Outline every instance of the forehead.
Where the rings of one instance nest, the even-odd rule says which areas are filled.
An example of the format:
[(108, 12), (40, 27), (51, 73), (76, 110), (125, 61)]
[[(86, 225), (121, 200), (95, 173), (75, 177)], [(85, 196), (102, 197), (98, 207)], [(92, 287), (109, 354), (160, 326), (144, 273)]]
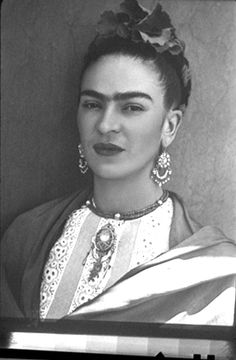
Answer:
[(118, 92), (137, 91), (150, 93), (150, 95), (158, 95), (163, 94), (163, 90), (158, 78), (158, 75), (149, 63), (136, 58), (134, 58), (124, 55), (106, 55), (90, 66), (85, 72), (82, 80), (81, 89), (91, 89), (107, 94)]

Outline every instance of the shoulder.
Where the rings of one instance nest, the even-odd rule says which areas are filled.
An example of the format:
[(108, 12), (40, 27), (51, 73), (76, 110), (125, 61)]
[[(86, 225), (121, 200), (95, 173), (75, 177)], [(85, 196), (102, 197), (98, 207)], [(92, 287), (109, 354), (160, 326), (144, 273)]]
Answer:
[(234, 240), (228, 238), (218, 227), (209, 225), (203, 226), (193, 219), (189, 213), (186, 207), (182, 198), (177, 194), (171, 191), (169, 191), (173, 204), (174, 211), (173, 212), (173, 217), (170, 236), (170, 244), (172, 248), (179, 244), (184, 245), (195, 243), (193, 244), (196, 245), (203, 243), (204, 245), (217, 244), (224, 244), (224, 246), (231, 246), (235, 247), (236, 243)]
[(169, 191), (170, 197), (172, 199), (174, 211), (173, 216), (173, 226), (177, 227), (176, 226), (178, 223), (180, 227), (188, 229), (189, 236), (190, 235), (194, 233), (202, 228), (202, 225), (198, 223), (195, 219), (193, 219), (188, 210), (185, 204), (183, 199), (179, 195), (172, 191)]
[(34, 208), (27, 211), (19, 215), (14, 221), (11, 226), (16, 226), (16, 224), (20, 224), (30, 222), (31, 224), (38, 221), (43, 221), (47, 219), (51, 219), (58, 216), (58, 215), (63, 212), (68, 208), (75, 207), (80, 207), (86, 199), (88, 195), (88, 189), (83, 189), (85, 190), (75, 192), (69, 195), (54, 199), (47, 202), (39, 205)]
[(45, 234), (57, 224), (57, 228), (63, 223), (74, 209), (79, 208), (86, 199), (89, 193), (88, 189), (75, 192), (68, 196), (62, 197), (49, 201), (21, 214), (14, 220), (5, 233), (2, 240), (2, 250), (6, 253), (12, 248), (15, 252), (21, 253), (24, 247), (26, 254), (28, 248), (40, 238), (44, 238)]

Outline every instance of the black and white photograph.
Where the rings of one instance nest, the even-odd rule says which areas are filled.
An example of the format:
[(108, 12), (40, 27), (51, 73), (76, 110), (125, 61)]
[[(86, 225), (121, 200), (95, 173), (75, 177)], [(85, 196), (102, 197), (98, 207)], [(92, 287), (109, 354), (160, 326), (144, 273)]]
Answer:
[(7, 347), (20, 349), (154, 356), (160, 352), (167, 356), (214, 355), (218, 359), (233, 359), (236, 353), (231, 343), (236, 323), (236, 25), (236, 1), (229, 0), (4, 0), (1, 9), (1, 238), (0, 314), (2, 323), (12, 334)]

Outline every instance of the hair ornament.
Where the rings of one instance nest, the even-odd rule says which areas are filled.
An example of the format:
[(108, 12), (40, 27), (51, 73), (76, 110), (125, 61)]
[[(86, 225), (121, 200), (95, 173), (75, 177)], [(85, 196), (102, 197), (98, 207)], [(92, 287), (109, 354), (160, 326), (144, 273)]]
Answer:
[(137, 0), (124, 0), (120, 5), (120, 11), (116, 12), (112, 11), (104, 11), (101, 16), (97, 26), (97, 34), (91, 46), (99, 46), (105, 39), (118, 37), (133, 42), (150, 44), (157, 54), (161, 54), (170, 65), (174, 68), (181, 83), (181, 101), (178, 107), (183, 113), (185, 111), (191, 89), (191, 74), (188, 61), (184, 55), (185, 49), (185, 43), (177, 37), (169, 16), (166, 12), (162, 10), (162, 6), (158, 3), (152, 11), (150, 11), (139, 5)]
[(175, 32), (175, 28), (172, 26), (169, 15), (164, 11), (162, 9), (161, 5), (158, 3), (152, 12), (150, 12), (139, 5), (137, 0), (124, 0), (120, 5), (121, 12), (115, 13), (112, 11), (106, 11), (101, 14), (101, 17), (97, 27), (98, 35), (97, 39), (99, 42), (99, 37), (108, 37), (117, 35), (123, 38), (138, 42), (142, 41), (151, 43), (157, 52), (161, 53), (167, 51), (173, 55), (177, 55), (184, 52), (185, 46), (184, 42), (177, 38)]

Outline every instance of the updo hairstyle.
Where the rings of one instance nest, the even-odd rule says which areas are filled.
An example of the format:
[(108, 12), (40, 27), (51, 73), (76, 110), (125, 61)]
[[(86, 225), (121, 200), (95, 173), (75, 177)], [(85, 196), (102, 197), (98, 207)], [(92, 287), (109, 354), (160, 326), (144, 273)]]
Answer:
[(164, 91), (164, 105), (167, 111), (173, 107), (173, 109), (179, 109), (184, 110), (188, 103), (191, 89), (191, 81), (185, 86), (182, 79), (183, 67), (187, 65), (188, 67), (188, 60), (181, 54), (173, 55), (167, 51), (159, 54), (149, 42), (135, 42), (129, 39), (125, 39), (116, 35), (114, 36), (105, 38), (101, 38), (91, 43), (85, 56), (81, 74), (81, 81), (86, 70), (97, 61), (101, 58), (108, 55), (122, 55), (141, 60), (148, 63), (156, 72), (161, 85)]

